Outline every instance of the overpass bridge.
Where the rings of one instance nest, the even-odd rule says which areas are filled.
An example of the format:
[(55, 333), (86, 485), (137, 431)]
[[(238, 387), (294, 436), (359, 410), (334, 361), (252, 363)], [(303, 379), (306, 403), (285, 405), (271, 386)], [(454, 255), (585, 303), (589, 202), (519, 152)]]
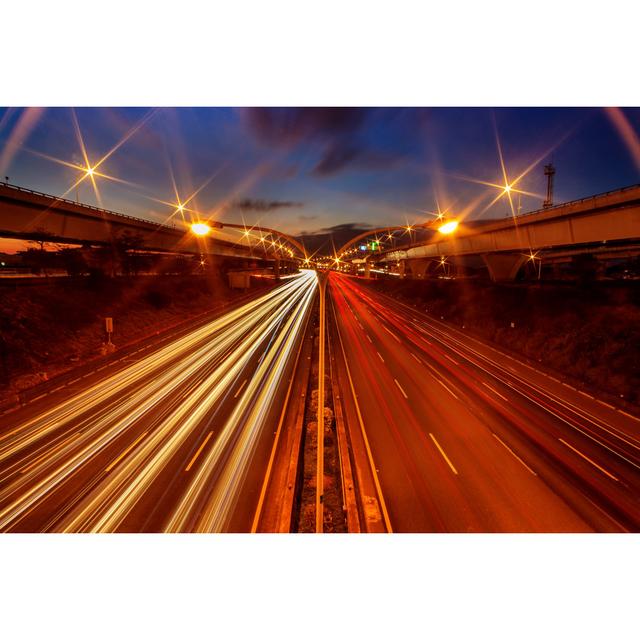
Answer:
[(141, 248), (156, 252), (205, 254), (209, 255), (267, 260), (276, 263), (293, 263), (305, 257), (304, 248), (298, 240), (273, 229), (254, 227), (248, 232), (244, 226), (214, 221), (207, 222), (214, 232), (207, 238), (197, 238), (190, 230), (188, 225), (180, 221), (179, 225), (159, 223), (95, 207), (5, 183), (0, 182), (0, 237), (27, 239), (45, 239), (49, 242), (76, 244), (110, 245), (127, 234), (132, 234), (141, 239)]
[(561, 204), (507, 219), (483, 221), (479, 224), (461, 222), (454, 233), (447, 236), (434, 230), (425, 241), (408, 246), (383, 250), (367, 256), (367, 273), (371, 263), (399, 263), (401, 276), (410, 269), (414, 277), (426, 277), (445, 260), (477, 256), (482, 258), (493, 281), (512, 281), (521, 267), (529, 260), (566, 260), (575, 255), (588, 253), (603, 259), (623, 255), (640, 255), (640, 184), (624, 188)]

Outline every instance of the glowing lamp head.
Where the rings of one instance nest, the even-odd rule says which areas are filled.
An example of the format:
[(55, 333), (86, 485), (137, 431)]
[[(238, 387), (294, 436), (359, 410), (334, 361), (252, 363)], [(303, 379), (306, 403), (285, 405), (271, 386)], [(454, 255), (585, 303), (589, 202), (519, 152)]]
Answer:
[(453, 233), (457, 228), (459, 224), (457, 220), (452, 220), (445, 223), (438, 228), (439, 233), (448, 234)]
[(88, 177), (92, 177), (94, 174), (95, 169), (91, 167), (87, 167), (86, 170), (86, 174)]
[(512, 188), (512, 186), (508, 184), (506, 184), (504, 188), (504, 192), (507, 194), (509, 194), (511, 192)]
[(212, 228), (207, 224), (202, 222), (196, 222), (191, 225), (191, 230), (195, 235), (200, 236), (205, 236), (209, 234)]

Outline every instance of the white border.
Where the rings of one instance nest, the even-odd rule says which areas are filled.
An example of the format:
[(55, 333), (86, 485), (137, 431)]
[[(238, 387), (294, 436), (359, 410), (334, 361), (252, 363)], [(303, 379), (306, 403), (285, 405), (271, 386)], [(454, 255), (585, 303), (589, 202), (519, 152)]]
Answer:
[(539, 0), (535, 2), (448, 0), (444, 2), (359, 0), (290, 0), (210, 2), (191, 0), (169, 3), (146, 0), (113, 0), (93, 3), (82, 0), (25, 0), (4, 3), (1, 10), (2, 89), (0, 102), (7, 106), (104, 105), (184, 106), (355, 105), (442, 106), (591, 105), (638, 106), (638, 10), (629, 0), (566, 2)]
[[(638, 10), (627, 0), (564, 2), (545, 0), (530, 3), (490, 0), (479, 2), (340, 1), (194, 2), (165, 3), (135, 0), (38, 2), (25, 0), (2, 4), (0, 103), (4, 106), (105, 105), (410, 105), (582, 105), (638, 106)], [(244, 638), (421, 637), (452, 638), (613, 638), (638, 637), (639, 536), (324, 536), (5, 536), (0, 537), (0, 625), (6, 638)]]

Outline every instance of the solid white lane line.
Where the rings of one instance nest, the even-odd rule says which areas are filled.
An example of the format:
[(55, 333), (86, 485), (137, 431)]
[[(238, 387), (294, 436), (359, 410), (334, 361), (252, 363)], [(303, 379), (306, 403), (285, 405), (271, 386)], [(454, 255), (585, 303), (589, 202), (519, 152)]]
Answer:
[(237, 398), (240, 393), (246, 384), (248, 380), (249, 379), (245, 379), (240, 387), (234, 395), (234, 399)]
[(530, 468), (513, 450), (494, 433), (492, 431), (492, 435), (512, 454), (529, 472), (535, 476), (538, 474)]
[(509, 402), (507, 398), (501, 394), (495, 389), (491, 386), (485, 382), (483, 380), (482, 384), (492, 391), (494, 393), (504, 400), (505, 402)]
[(408, 399), (408, 397), (404, 390), (403, 389), (397, 379), (394, 378), (394, 381), (405, 398), (406, 399)]
[(619, 481), (618, 478), (613, 475), (599, 465), (584, 454), (568, 443), (561, 438), (558, 440), (571, 449), (580, 456), (602, 472), (609, 477), (616, 481)]
[(452, 390), (438, 378), (436, 378), (436, 381), (446, 390), (457, 400), (460, 400)]
[(376, 352), (378, 356), (383, 363), (385, 362), (382, 356), (379, 352)]
[(459, 475), (456, 469), (432, 433), (428, 433), (436, 446), (447, 463), (455, 475)]
[(137, 438), (132, 444), (127, 447), (121, 455), (116, 459), (106, 468), (106, 472), (108, 472), (116, 466), (117, 464), (130, 450), (134, 448), (137, 443), (145, 437), (148, 432), (149, 431), (145, 431), (142, 435)]
[(207, 436), (198, 449), (190, 461), (184, 471), (189, 471), (192, 466), (199, 455), (211, 437), (214, 432), (210, 431)]

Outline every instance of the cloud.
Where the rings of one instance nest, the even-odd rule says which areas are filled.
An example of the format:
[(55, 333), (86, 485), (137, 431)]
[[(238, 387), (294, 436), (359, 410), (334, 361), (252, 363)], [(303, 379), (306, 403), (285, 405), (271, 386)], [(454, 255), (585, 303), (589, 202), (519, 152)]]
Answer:
[(262, 143), (284, 149), (292, 149), (304, 143), (306, 149), (315, 150), (319, 157), (312, 171), (312, 175), (319, 177), (327, 177), (348, 169), (374, 169), (387, 168), (397, 163), (402, 158), (401, 154), (379, 151), (374, 149), (363, 139), (365, 135), (364, 124), (372, 118), (389, 118), (387, 110), (360, 107), (330, 108), (251, 108), (246, 110), (246, 122), (251, 133)]
[(234, 202), (233, 207), (244, 212), (254, 211), (259, 212), (268, 212), (284, 208), (293, 208), (304, 207), (303, 203), (299, 202), (289, 201), (270, 200), (247, 198)]
[(262, 141), (280, 146), (290, 146), (301, 141), (318, 140), (326, 141), (337, 136), (352, 135), (363, 125), (371, 109), (361, 108), (322, 107), (324, 108), (250, 108), (246, 110), (248, 124), (253, 133)]
[(321, 229), (317, 233), (331, 234), (336, 233), (352, 232), (356, 235), (369, 229), (375, 228), (373, 226), (367, 223), (357, 222), (348, 222)]
[(302, 222), (311, 221), (318, 219), (318, 215), (300, 215), (299, 217), (298, 215), (298, 220)]
[(340, 224), (314, 231), (302, 231), (298, 236), (304, 243), (307, 250), (323, 253), (331, 253), (356, 236), (375, 227), (369, 224), (360, 222), (349, 222)]
[(366, 169), (378, 169), (391, 167), (395, 165), (400, 161), (401, 157), (397, 155), (386, 154), (347, 144), (337, 144), (327, 149), (325, 153), (312, 172), (319, 176), (327, 176), (337, 173), (350, 165), (354, 167)]

